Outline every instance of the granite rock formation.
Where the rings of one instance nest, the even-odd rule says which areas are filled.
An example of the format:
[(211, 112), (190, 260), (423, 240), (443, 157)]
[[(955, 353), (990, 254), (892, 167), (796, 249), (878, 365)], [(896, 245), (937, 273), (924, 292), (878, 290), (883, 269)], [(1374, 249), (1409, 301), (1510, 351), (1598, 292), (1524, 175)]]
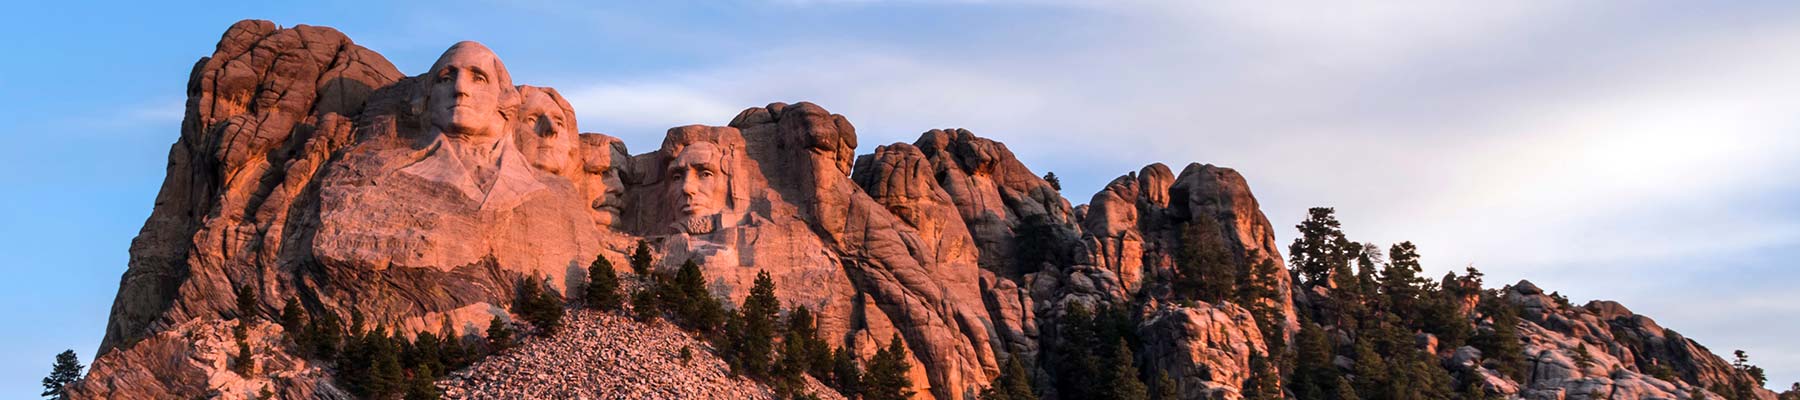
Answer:
[[(1176, 173), (1161, 163), (1119, 177), (1081, 206), (1074, 206), (999, 142), (962, 129), (930, 129), (914, 142), (882, 145), (859, 155), (856, 128), (844, 117), (807, 102), (746, 108), (726, 125), (673, 127), (655, 150), (633, 156), (620, 139), (579, 131), (573, 106), (552, 88), (517, 85), (495, 52), (475, 42), (456, 43), (427, 71), (411, 76), (331, 28), (243, 20), (227, 29), (214, 53), (196, 63), (189, 82), (187, 109), (154, 210), (134, 242), (97, 361), (76, 393), (95, 398), (181, 398), (212, 394), (244, 397), (267, 386), (285, 398), (344, 398), (327, 369), (291, 354), (272, 325), (258, 326), (253, 341), (261, 379), (239, 379), (221, 367), (220, 332), (243, 319), (230, 293), (245, 285), (258, 294), (260, 314), (273, 315), (292, 298), (313, 315), (353, 315), (406, 335), (451, 323), (461, 332), (480, 332), (507, 308), (519, 279), (549, 279), (555, 292), (573, 293), (595, 256), (626, 266), (626, 255), (640, 240), (652, 248), (658, 269), (671, 271), (690, 259), (702, 266), (712, 294), (735, 304), (746, 296), (758, 271), (768, 271), (783, 302), (815, 310), (823, 336), (868, 358), (891, 336), (900, 335), (910, 355), (918, 399), (967, 399), (998, 376), (1006, 354), (1036, 358), (1057, 340), (1053, 328), (1072, 305), (1129, 307), (1146, 350), (1139, 364), (1170, 374), (1185, 398), (1237, 398), (1251, 354), (1269, 351), (1269, 337), (1289, 341), (1299, 328), (1297, 299), (1307, 298), (1286, 273), (1270, 275), (1276, 294), (1251, 304), (1197, 303), (1168, 282), (1176, 275), (1185, 226), (1215, 226), (1232, 268), (1284, 264), (1272, 228), (1240, 173), (1196, 162)], [(1705, 349), (1613, 303), (1557, 308), (1521, 283), (1507, 297), (1528, 309), (1530, 343), (1541, 374), (1524, 383), (1484, 374), (1496, 392), (1544, 399), (1595, 391), (1681, 397), (1683, 387), (1731, 381), (1734, 372)], [(1572, 369), (1561, 351), (1579, 340), (1593, 345), (1604, 368)], [(1641, 375), (1648, 362), (1672, 365), (1682, 376), (1675, 384)], [(1443, 349), (1445, 364), (1481, 370), (1463, 350)], [(472, 389), (488, 385), (477, 368), (457, 373)], [(1260, 327), (1249, 308), (1273, 309), (1274, 323)], [(611, 328), (575, 324), (576, 335), (619, 331)]]

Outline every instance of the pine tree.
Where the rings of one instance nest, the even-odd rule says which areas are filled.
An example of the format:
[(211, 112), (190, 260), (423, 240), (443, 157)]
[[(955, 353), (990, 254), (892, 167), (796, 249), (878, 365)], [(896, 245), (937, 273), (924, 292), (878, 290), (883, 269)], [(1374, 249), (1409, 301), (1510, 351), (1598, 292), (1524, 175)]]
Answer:
[[(673, 305), (678, 321), (686, 328), (701, 332), (710, 332), (719, 328), (724, 318), (724, 309), (705, 286), (705, 278), (697, 263), (690, 259), (681, 266), (674, 280), (672, 289), (673, 299), (667, 299)], [(770, 293), (772, 297), (772, 282)]]
[(887, 347), (880, 349), (871, 359), (863, 378), (862, 400), (901, 400), (908, 399), (914, 394), (909, 376), (910, 366), (908, 362), (909, 357), (899, 335), (895, 334)]
[(1249, 377), (1242, 383), (1242, 392), (1245, 400), (1281, 400), (1283, 395), (1278, 385), (1279, 373), (1268, 359), (1262, 353), (1253, 351), (1249, 360)]
[(1057, 322), (1057, 336), (1050, 361), (1057, 393), (1068, 398), (1100, 398), (1099, 390), (1104, 383), (1101, 379), (1101, 363), (1094, 350), (1102, 346), (1099, 335), (1094, 328), (1094, 315), (1081, 303), (1071, 303)]
[(1354, 366), (1353, 371), (1356, 377), (1354, 383), (1356, 390), (1360, 397), (1370, 399), (1378, 399), (1393, 384), (1389, 374), (1391, 369), (1389, 363), (1383, 359), (1375, 347), (1373, 335), (1365, 334), (1353, 345), (1354, 357)]
[(649, 323), (654, 323), (655, 319), (661, 315), (660, 302), (657, 295), (657, 291), (652, 288), (646, 287), (638, 290), (632, 294), (632, 308), (634, 319), (640, 322)]
[(1334, 390), (1338, 374), (1332, 362), (1333, 356), (1329, 342), (1320, 326), (1310, 321), (1302, 321), (1302, 328), (1297, 338), (1297, 358), (1295, 371), (1293, 371), (1293, 392), (1297, 397), (1305, 399), (1321, 399)]
[(309, 319), (304, 329), (305, 342), (312, 357), (322, 360), (333, 360), (337, 355), (344, 337), (343, 327), (341, 318), (334, 312), (327, 309), (322, 311), (317, 317)]
[(441, 359), (444, 369), (438, 372), (446, 373), (459, 369), (470, 361), (470, 352), (463, 338), (449, 318), (445, 318), (440, 328), (443, 339), (443, 346)]
[(1158, 371), (1156, 376), (1155, 385), (1152, 387), (1151, 400), (1178, 400), (1179, 396), (1179, 389), (1177, 383), (1164, 371)]
[(280, 316), (280, 324), (288, 335), (298, 338), (303, 330), (306, 317), (306, 313), (295, 300), (289, 300), (282, 310)]
[(1176, 254), (1177, 274), (1175, 281), (1175, 289), (1179, 293), (1204, 302), (1213, 303), (1237, 298), (1238, 268), (1233, 254), (1217, 221), (1209, 215), (1199, 215), (1182, 227), (1180, 246)]
[(1139, 373), (1135, 365), (1134, 357), (1129, 347), (1121, 338), (1109, 353), (1107, 359), (1108, 368), (1102, 372), (1105, 385), (1101, 393), (1104, 398), (1122, 400), (1148, 400), (1148, 391), (1143, 382), (1139, 380)]
[(1011, 354), (1003, 368), (1000, 375), (986, 388), (979, 395), (979, 400), (1038, 400), (1033, 390), (1029, 375), (1026, 371), (1017, 354)]
[(378, 327), (364, 339), (369, 342), (368, 348), (372, 350), (371, 356), (367, 392), (370, 398), (389, 398), (403, 393), (405, 382), (404, 372), (399, 357), (398, 345), (386, 333), (384, 327)]
[(650, 249), (645, 241), (639, 240), (634, 251), (629, 260), (633, 272), (640, 277), (648, 276), (650, 272), (650, 267), (653, 261)]
[(405, 400), (435, 400), (440, 398), (442, 394), (439, 389), (435, 386), (434, 379), (441, 370), (435, 369), (431, 366), (427, 365), (423, 365), (418, 367), (407, 381), (404, 397)]
[(854, 399), (861, 393), (862, 383), (862, 369), (854, 355), (846, 348), (838, 348), (833, 350), (832, 359), (832, 378), (827, 383), (846, 397)]
[(1060, 184), (1060, 180), (1054, 172), (1047, 172), (1043, 178), (1054, 190), (1059, 191), (1063, 189)]
[(1341, 230), (1341, 225), (1334, 217), (1334, 208), (1316, 207), (1308, 210), (1309, 218), (1295, 227), (1302, 233), (1289, 247), (1290, 265), (1294, 270), (1296, 282), (1309, 285), (1323, 285), (1334, 271), (1345, 269), (1349, 261), (1347, 254), (1355, 244), (1347, 240)]
[(79, 356), (71, 349), (60, 353), (56, 357), (50, 374), (42, 380), (42, 384), (45, 389), (40, 396), (46, 397), (57, 400), (67, 399), (69, 394), (65, 391), (67, 386), (81, 379), (83, 366), (79, 362)]
[(1574, 360), (1580, 368), (1584, 369), (1592, 367), (1595, 361), (1583, 343), (1579, 343), (1575, 353)]
[(1340, 376), (1337, 380), (1334, 391), (1333, 399), (1338, 400), (1360, 400), (1361, 398), (1356, 391), (1348, 378)]
[(820, 337), (816, 324), (816, 319), (808, 307), (802, 305), (791, 310), (787, 318), (784, 341), (799, 343), (798, 349), (799, 353), (795, 360), (799, 364), (791, 366), (822, 380), (828, 379), (831, 373), (831, 352), (830, 345)]
[(551, 285), (548, 277), (544, 277), (541, 285), (537, 279), (528, 278), (522, 279), (519, 289), (520, 295), (514, 306), (513, 312), (519, 314), (545, 335), (553, 334), (560, 326), (563, 313), (563, 299), (554, 291), (548, 289)]
[(599, 310), (608, 311), (618, 310), (622, 307), (623, 297), (620, 291), (620, 282), (612, 264), (604, 255), (597, 255), (595, 260), (590, 264), (588, 271), (589, 282), (586, 286), (584, 299), (588, 307)]
[(236, 295), (236, 305), (239, 318), (245, 319), (258, 317), (258, 301), (256, 291), (250, 285), (242, 285), (237, 288)]
[(412, 365), (419, 369), (435, 372), (447, 371), (444, 361), (444, 354), (443, 343), (433, 332), (420, 332), (412, 342), (413, 356), (408, 365)]
[(1480, 350), (1484, 356), (1497, 362), (1500, 371), (1516, 381), (1524, 381), (1526, 368), (1523, 352), (1523, 346), (1518, 333), (1519, 318), (1515, 307), (1494, 296), (1484, 296), (1479, 306), (1487, 317), (1491, 319), (1491, 329), (1479, 331), (1471, 340), (1471, 345)]
[(1416, 246), (1409, 241), (1393, 245), (1389, 251), (1389, 262), (1382, 272), (1380, 284), (1381, 292), (1385, 295), (1388, 311), (1398, 316), (1405, 326), (1414, 326), (1420, 313), (1418, 303), (1423, 291), (1424, 280), (1418, 276), (1422, 271)]
[(496, 315), (490, 322), (486, 332), (489, 345), (490, 351), (498, 351), (512, 346), (512, 342), (513, 330), (508, 322), (500, 316)]
[(766, 271), (759, 271), (753, 287), (737, 313), (740, 318), (735, 332), (728, 332), (733, 350), (728, 358), (736, 372), (759, 378), (768, 376), (772, 367), (771, 357), (774, 349), (774, 340), (780, 301), (775, 297), (772, 279)]
[(249, 378), (253, 372), (254, 368), (254, 362), (248, 344), (243, 340), (238, 340), (236, 344), (237, 348), (236, 356), (232, 357), (231, 370), (243, 377)]

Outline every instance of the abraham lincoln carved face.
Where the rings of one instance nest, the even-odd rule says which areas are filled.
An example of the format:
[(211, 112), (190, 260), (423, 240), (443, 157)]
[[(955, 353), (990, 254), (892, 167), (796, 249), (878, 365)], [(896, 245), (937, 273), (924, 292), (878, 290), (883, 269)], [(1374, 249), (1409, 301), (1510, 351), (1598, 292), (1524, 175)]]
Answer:
[(689, 217), (704, 217), (718, 214), (724, 209), (727, 196), (727, 177), (722, 169), (724, 152), (715, 144), (708, 142), (698, 142), (683, 147), (670, 163), (667, 171), (671, 180), (670, 187), (675, 190), (674, 197), (682, 215)]

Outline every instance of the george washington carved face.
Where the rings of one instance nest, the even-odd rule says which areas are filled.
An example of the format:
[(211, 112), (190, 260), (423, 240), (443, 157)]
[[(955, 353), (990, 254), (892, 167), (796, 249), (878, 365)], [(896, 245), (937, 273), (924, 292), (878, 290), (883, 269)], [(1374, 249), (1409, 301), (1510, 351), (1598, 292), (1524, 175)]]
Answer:
[(555, 174), (570, 173), (576, 157), (579, 139), (576, 130), (575, 119), (567, 105), (554, 90), (529, 87), (521, 87), (520, 94), (523, 98), (519, 111), (520, 123), (515, 125), (514, 135), (518, 148), (535, 168)]
[(441, 55), (428, 74), (425, 111), (431, 129), (455, 141), (465, 141), (477, 144), (493, 144), (504, 133), (504, 123), (507, 118), (503, 113), (516, 96), (510, 77), (497, 56), (488, 48), (476, 42), (464, 41), (454, 45)]
[(709, 142), (698, 142), (683, 147), (669, 164), (668, 171), (677, 205), (682, 214), (689, 217), (703, 217), (718, 214), (724, 209), (727, 198), (727, 178), (721, 167), (724, 153), (717, 145)]

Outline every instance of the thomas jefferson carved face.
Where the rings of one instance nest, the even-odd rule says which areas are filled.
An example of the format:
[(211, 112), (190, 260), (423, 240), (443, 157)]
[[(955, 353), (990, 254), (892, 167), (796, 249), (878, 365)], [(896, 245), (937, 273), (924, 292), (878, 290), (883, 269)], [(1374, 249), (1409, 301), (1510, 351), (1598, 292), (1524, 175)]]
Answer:
[(520, 123), (516, 125), (515, 137), (519, 148), (536, 168), (555, 174), (561, 174), (569, 170), (575, 157), (579, 137), (575, 131), (575, 121), (554, 93), (547, 89), (525, 88), (520, 91), (523, 101), (520, 108)]
[(454, 140), (491, 144), (503, 134), (503, 124), (507, 118), (502, 113), (515, 95), (510, 78), (499, 58), (489, 49), (476, 42), (464, 41), (454, 45), (443, 53), (427, 75), (426, 114), (432, 128)]
[(727, 177), (721, 168), (724, 152), (715, 144), (708, 142), (697, 142), (684, 147), (669, 164), (668, 170), (678, 207), (682, 214), (691, 217), (702, 217), (718, 214), (724, 209), (727, 198)]

